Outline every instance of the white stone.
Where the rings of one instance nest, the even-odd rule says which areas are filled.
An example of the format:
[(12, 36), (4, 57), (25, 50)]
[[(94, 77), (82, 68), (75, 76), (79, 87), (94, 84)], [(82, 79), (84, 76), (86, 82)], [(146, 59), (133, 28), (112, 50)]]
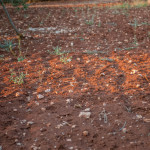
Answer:
[(142, 119), (142, 116), (140, 115), (136, 115), (137, 120), (138, 119)]
[(45, 92), (47, 93), (51, 91), (51, 89), (46, 89)]
[(80, 112), (79, 117), (81, 117), (90, 118), (91, 114), (91, 112)]
[(40, 94), (37, 95), (38, 99), (40, 99), (44, 98), (44, 96)]
[(83, 111), (88, 112), (90, 111), (90, 108), (87, 108)]

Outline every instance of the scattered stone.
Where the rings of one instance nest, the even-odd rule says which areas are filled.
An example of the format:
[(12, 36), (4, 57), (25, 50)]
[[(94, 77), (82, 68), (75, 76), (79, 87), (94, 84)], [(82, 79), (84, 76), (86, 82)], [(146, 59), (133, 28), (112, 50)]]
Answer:
[(21, 94), (18, 92), (16, 92), (16, 97), (20, 96)]
[(27, 126), (33, 125), (35, 123), (32, 121), (28, 121), (27, 124)]
[(137, 120), (138, 119), (142, 119), (142, 116), (140, 115), (136, 115)]
[(42, 111), (46, 111), (46, 108), (42, 107), (41, 109)]
[(0, 150), (2, 150), (2, 146), (0, 144)]
[(49, 127), (51, 126), (51, 123), (48, 123), (46, 124), (48, 128)]
[(34, 145), (32, 145), (31, 148), (31, 150), (40, 150), (40, 147), (38, 147)]
[(41, 128), (40, 131), (43, 132), (47, 131), (47, 129), (45, 128)]
[(146, 122), (148, 122), (146, 123), (150, 122), (150, 119), (145, 118), (145, 119), (142, 120)]
[(38, 99), (40, 99), (44, 98), (44, 96), (40, 94), (37, 95)]
[(67, 104), (72, 102), (74, 100), (72, 99), (67, 99), (66, 102)]
[(19, 111), (17, 109), (13, 109), (14, 113), (15, 112)]
[(51, 89), (46, 89), (45, 92), (47, 93), (51, 91)]
[(39, 102), (35, 101), (35, 104), (39, 106)]
[(83, 133), (83, 136), (88, 136), (89, 132), (87, 131), (83, 131), (82, 135)]
[(81, 117), (90, 118), (91, 114), (91, 112), (80, 112), (79, 117)]
[(73, 150), (74, 148), (73, 147), (69, 147), (69, 150)]
[(17, 146), (21, 146), (23, 144), (19, 143), (16, 143)]
[(72, 125), (72, 128), (75, 128), (76, 126), (77, 125)]
[(90, 110), (90, 108), (87, 108), (83, 111), (85, 112), (89, 112)]
[(82, 105), (80, 104), (75, 104), (74, 107), (77, 108), (82, 108)]
[(71, 142), (73, 140), (69, 139), (66, 139), (67, 142)]
[(31, 97), (29, 95), (27, 98), (27, 101), (30, 101), (31, 99)]

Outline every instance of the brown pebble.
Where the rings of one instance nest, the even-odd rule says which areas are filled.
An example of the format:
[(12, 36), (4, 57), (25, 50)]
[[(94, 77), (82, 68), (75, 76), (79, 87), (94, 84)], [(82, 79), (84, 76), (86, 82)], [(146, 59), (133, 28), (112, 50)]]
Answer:
[(90, 133), (87, 131), (83, 131), (83, 135), (86, 136)]

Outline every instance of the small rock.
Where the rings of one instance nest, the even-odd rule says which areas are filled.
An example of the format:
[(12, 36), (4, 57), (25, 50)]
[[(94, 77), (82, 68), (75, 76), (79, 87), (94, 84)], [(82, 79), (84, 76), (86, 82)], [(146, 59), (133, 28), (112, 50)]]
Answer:
[(21, 95), (18, 91), (16, 94), (16, 98), (17, 97)]
[(14, 112), (17, 112), (17, 109), (13, 109)]
[(72, 99), (67, 99), (66, 102), (67, 104), (72, 102), (74, 100)]
[(44, 96), (40, 94), (37, 95), (38, 99), (40, 99), (44, 98)]
[(48, 128), (49, 127), (51, 126), (51, 123), (48, 123), (46, 124)]
[(150, 119), (147, 118), (143, 119), (143, 120), (148, 123), (149, 121), (150, 123)]
[(83, 135), (86, 136), (88, 136), (89, 132), (87, 131), (83, 131)]
[(80, 104), (75, 104), (74, 107), (77, 108), (82, 108), (82, 105)]
[(17, 146), (21, 146), (23, 144), (19, 143), (16, 143)]
[(66, 139), (67, 142), (71, 142), (73, 140), (69, 139)]
[(2, 146), (0, 144), (0, 150), (2, 150)]
[(85, 112), (89, 112), (90, 110), (90, 108), (87, 108), (83, 111)]
[(46, 89), (45, 92), (47, 93), (51, 91), (51, 89)]
[(31, 97), (29, 95), (27, 98), (27, 101), (30, 101), (31, 99)]
[(91, 114), (91, 112), (80, 112), (79, 117), (81, 117), (90, 118)]
[(46, 108), (42, 107), (41, 109), (42, 111), (46, 111)]
[(72, 125), (72, 128), (75, 128), (76, 126), (77, 125)]
[(29, 126), (35, 123), (32, 121), (28, 121), (27, 124), (27, 126)]
[(45, 128), (41, 128), (40, 131), (43, 132), (47, 131), (47, 129)]
[(35, 104), (39, 106), (39, 102), (35, 101)]
[(142, 116), (140, 115), (136, 115), (137, 120), (138, 119), (142, 119)]

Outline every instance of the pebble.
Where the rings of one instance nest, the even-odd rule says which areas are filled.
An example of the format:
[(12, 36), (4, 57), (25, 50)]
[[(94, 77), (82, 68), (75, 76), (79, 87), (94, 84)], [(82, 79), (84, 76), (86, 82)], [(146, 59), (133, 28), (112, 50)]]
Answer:
[(40, 94), (37, 95), (38, 99), (40, 99), (44, 98), (44, 96)]
[(0, 150), (2, 150), (2, 146), (0, 144)]
[(17, 97), (21, 95), (18, 91), (16, 94), (16, 98)]
[(79, 117), (81, 117), (90, 118), (91, 114), (91, 112), (80, 112)]
[(28, 126), (34, 124), (34, 122), (32, 121), (28, 121), (27, 124)]
[(14, 112), (17, 112), (17, 109), (13, 109)]
[(51, 91), (51, 89), (46, 89), (45, 92), (47, 93)]
[(71, 142), (73, 140), (69, 139), (66, 139), (67, 142)]
[(87, 131), (83, 131), (83, 133), (81, 133), (85, 136), (88, 136), (89, 132)]
[(42, 111), (46, 111), (46, 108), (42, 107), (41, 109)]
[(137, 120), (138, 119), (142, 119), (142, 116), (140, 115), (136, 115)]
[(45, 128), (41, 128), (40, 131), (43, 132), (47, 131), (47, 129)]
[(67, 104), (72, 102), (74, 100), (72, 99), (67, 99), (66, 102)]
[(16, 143), (17, 146), (21, 146), (23, 144), (19, 143)]
[(90, 110), (90, 108), (87, 108), (83, 111), (85, 112), (89, 112)]
[(48, 128), (49, 127), (51, 126), (51, 123), (48, 123), (46, 124)]

